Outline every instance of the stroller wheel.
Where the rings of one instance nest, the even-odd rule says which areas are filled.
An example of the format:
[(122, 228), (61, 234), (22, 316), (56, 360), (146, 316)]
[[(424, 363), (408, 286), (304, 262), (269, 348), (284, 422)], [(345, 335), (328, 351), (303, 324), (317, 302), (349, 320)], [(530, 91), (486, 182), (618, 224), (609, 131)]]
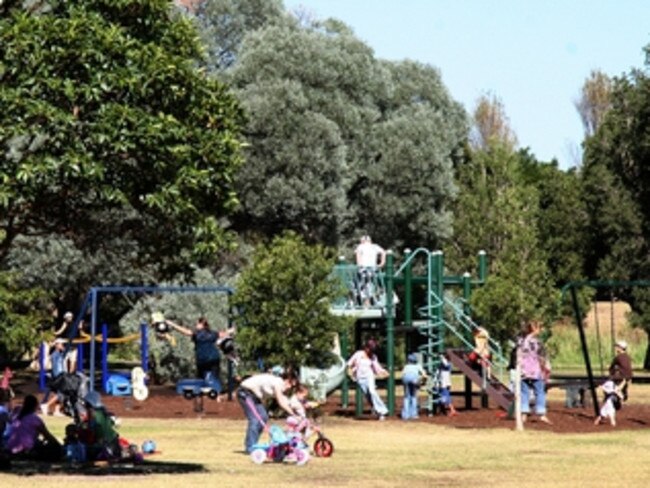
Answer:
[(331, 457), (334, 451), (334, 446), (332, 442), (328, 439), (323, 436), (315, 441), (313, 448), (314, 454), (318, 457)]
[(251, 460), (256, 464), (262, 464), (266, 461), (267, 455), (266, 451), (264, 449), (258, 448), (259, 449), (254, 449), (250, 454)]

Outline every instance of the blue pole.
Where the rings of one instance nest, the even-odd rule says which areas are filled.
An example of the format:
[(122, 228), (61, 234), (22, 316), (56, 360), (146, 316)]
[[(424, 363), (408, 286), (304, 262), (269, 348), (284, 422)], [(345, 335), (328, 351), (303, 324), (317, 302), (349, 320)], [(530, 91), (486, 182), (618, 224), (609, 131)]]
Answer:
[(141, 367), (146, 374), (148, 371), (148, 342), (147, 325), (144, 321), (140, 324), (141, 342)]
[(46, 365), (45, 356), (45, 342), (41, 342), (40, 346), (39, 357), (39, 390), (44, 391), (46, 387), (46, 378), (45, 363)]
[(77, 344), (77, 357), (76, 372), (83, 372), (84, 366), (84, 351), (83, 342), (82, 344), (81, 342)]
[(95, 336), (97, 332), (97, 292), (96, 288), (92, 288), (90, 293), (91, 307), (91, 332), (90, 355), (89, 377), (90, 382), (89, 387), (89, 391), (94, 391), (95, 377), (96, 345)]
[(106, 323), (102, 323), (102, 387), (107, 394), (108, 386), (107, 382), (108, 380), (108, 327)]

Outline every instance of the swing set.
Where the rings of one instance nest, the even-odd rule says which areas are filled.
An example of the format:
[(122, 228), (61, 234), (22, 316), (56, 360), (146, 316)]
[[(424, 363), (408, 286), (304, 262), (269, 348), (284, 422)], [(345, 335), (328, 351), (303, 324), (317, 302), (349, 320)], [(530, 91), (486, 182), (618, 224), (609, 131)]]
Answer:
[[(597, 289), (602, 288), (609, 288), (611, 308), (610, 317), (610, 330), (612, 346), (612, 352), (615, 344), (615, 331), (614, 308), (615, 302), (614, 289), (621, 288), (650, 287), (650, 280), (616, 281), (618, 280), (593, 280), (589, 281), (575, 281), (567, 283), (562, 289), (562, 301), (563, 303), (567, 292), (570, 293), (573, 311), (580, 338), (581, 346), (587, 374), (595, 415), (598, 416), (600, 410), (593, 371), (584, 328), (583, 314), (579, 303), (577, 290), (585, 287), (589, 287)], [(601, 336), (597, 305), (595, 305), (597, 343), (601, 374), (604, 374), (604, 367)]]

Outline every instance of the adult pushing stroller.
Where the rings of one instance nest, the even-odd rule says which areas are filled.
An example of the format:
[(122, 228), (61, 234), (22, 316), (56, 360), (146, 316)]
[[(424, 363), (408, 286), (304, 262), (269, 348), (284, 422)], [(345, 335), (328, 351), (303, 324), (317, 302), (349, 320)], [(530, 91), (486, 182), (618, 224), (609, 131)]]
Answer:
[(56, 393), (62, 406), (63, 413), (73, 418), (76, 424), (80, 423), (82, 417), (85, 413), (85, 408), (83, 400), (89, 389), (89, 380), (83, 373), (64, 373), (51, 380), (50, 385), (50, 389)]

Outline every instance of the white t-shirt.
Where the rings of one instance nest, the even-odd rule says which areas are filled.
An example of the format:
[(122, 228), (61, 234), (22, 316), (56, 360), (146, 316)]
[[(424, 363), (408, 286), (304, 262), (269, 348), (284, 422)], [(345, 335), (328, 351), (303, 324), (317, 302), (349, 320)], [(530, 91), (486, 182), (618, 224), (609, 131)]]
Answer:
[(284, 381), (282, 378), (269, 373), (262, 373), (250, 377), (241, 382), (241, 386), (253, 392), (260, 400), (264, 400), (268, 398), (274, 398), (275, 396), (276, 388), (283, 392), (284, 388)]
[(371, 242), (365, 242), (358, 245), (355, 251), (357, 266), (364, 267), (378, 267), (378, 257), (384, 253), (384, 249), (380, 246)]

